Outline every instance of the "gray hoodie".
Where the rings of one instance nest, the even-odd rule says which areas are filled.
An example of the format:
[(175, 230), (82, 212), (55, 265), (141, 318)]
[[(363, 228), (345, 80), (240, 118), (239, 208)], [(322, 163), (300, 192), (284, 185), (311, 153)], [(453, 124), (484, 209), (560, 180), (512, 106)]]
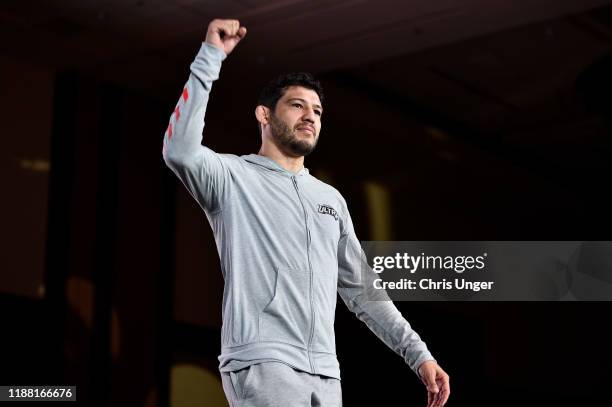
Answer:
[(201, 145), (205, 112), (212, 84), (218, 77), (225, 54), (214, 46), (204, 43), (191, 66), (191, 73), (172, 116), (163, 140), (163, 158), (204, 210), (212, 228), (221, 262), (224, 285), (222, 309), (222, 345), (219, 367), (221, 371), (230, 371), (264, 361), (280, 361), (304, 372), (340, 378), (339, 364), (336, 357), (334, 323), (337, 291), (349, 309), (416, 372), (422, 362), (433, 359), (424, 343), (391, 301), (368, 301), (361, 269), (364, 262), (364, 255), (354, 230), (345, 200), (337, 190), (312, 176), (305, 167), (296, 174), (286, 170), (269, 158), (253, 154), (242, 156), (219, 154)]

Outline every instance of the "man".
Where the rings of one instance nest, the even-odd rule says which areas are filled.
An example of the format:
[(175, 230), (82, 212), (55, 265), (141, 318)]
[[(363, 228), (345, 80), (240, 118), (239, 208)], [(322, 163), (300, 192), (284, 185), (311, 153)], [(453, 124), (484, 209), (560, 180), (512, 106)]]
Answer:
[(224, 280), (222, 350), (219, 358), (223, 387), (231, 406), (341, 406), (340, 372), (335, 350), (334, 321), (337, 291), (349, 308), (383, 341), (404, 359), (427, 386), (429, 407), (444, 406), (450, 392), (448, 375), (439, 367), (420, 338), (390, 301), (369, 301), (362, 281), (361, 266), (364, 258), (345, 201), (337, 190), (311, 176), (304, 166), (304, 157), (314, 149), (320, 134), (323, 96), (320, 84), (308, 74), (292, 74), (281, 77), (264, 89), (255, 112), (261, 131), (262, 144), (259, 153), (242, 156), (216, 153), (201, 145), (205, 111), (213, 81), (218, 78), (222, 61), (247, 34), (237, 20), (214, 20), (209, 25), (205, 41), (191, 66), (191, 73), (171, 119), (164, 138), (163, 155), (166, 163), (176, 174), (203, 209), (212, 227), (220, 256)]

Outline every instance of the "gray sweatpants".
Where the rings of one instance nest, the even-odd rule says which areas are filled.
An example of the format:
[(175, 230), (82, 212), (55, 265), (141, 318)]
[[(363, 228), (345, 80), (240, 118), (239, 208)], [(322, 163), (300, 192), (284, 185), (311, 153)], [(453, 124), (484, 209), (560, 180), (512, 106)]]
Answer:
[(342, 397), (340, 380), (329, 377), (311, 374), (296, 370), (282, 362), (262, 362), (234, 372), (221, 372), (223, 389), (231, 407), (312, 407), (316, 406), (325, 407), (342, 407)]

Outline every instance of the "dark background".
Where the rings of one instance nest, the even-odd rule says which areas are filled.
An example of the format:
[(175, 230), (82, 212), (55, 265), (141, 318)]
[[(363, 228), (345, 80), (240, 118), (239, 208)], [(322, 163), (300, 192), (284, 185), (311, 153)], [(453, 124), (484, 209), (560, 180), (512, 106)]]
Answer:
[[(256, 152), (260, 143), (253, 112), (259, 89), (273, 76), (288, 71), (311, 71), (321, 79), (327, 96), (319, 147), (305, 163), (314, 175), (338, 188), (346, 198), (361, 240), (610, 240), (612, 198), (609, 193), (611, 138), (612, 7), (609, 1), (493, 1), (253, 0), (207, 1), (187, 0), (25, 1), (9, 0), (0, 4), (0, 68), (2, 108), (0, 298), (1, 328), (0, 385), (77, 385), (80, 406), (152, 406), (224, 405), (218, 374), (222, 280), (212, 235), (204, 214), (161, 160), (162, 137), (209, 21), (215, 17), (239, 18), (250, 32), (224, 64), (208, 108), (204, 142), (216, 151), (237, 154)], [(397, 305), (453, 379), (450, 406), (561, 405), (606, 405), (612, 360), (607, 323), (611, 309), (609, 302), (460, 303), (401, 303)], [(414, 374), (339, 302), (336, 317), (337, 348), (342, 369), (344, 405), (426, 405), (425, 391)]]

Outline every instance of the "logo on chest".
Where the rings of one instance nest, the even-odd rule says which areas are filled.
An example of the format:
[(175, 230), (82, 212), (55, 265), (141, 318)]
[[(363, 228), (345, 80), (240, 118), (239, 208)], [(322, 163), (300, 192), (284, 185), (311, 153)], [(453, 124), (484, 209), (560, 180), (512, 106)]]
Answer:
[(337, 222), (338, 220), (338, 215), (336, 210), (330, 206), (328, 205), (322, 204), (318, 204), (318, 213), (329, 215), (333, 217)]

